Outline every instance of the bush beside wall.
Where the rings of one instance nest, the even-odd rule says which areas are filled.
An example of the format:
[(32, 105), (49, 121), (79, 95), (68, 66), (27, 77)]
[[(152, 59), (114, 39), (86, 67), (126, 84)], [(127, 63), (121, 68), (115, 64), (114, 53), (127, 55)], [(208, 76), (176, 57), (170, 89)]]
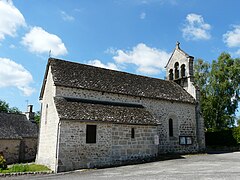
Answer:
[(207, 146), (237, 146), (240, 142), (240, 127), (235, 127), (237, 128), (233, 128), (226, 130), (219, 131), (213, 132), (207, 132), (205, 133), (206, 143)]

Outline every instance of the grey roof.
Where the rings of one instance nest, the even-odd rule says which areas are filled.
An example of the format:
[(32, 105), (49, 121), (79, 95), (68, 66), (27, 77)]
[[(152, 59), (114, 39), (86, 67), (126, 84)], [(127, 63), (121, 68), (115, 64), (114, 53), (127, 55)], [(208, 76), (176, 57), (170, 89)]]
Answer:
[(5, 113), (1, 112), (0, 115), (0, 139), (18, 139), (30, 137), (37, 137), (38, 135), (38, 129), (37, 124), (30, 122), (32, 121), (27, 120), (26, 116), (23, 114), (19, 114)]
[(104, 92), (108, 92), (129, 95), (143, 97), (162, 99), (174, 101), (178, 101), (190, 103), (195, 103), (194, 98), (181, 87), (177, 83), (149, 77), (132, 74), (124, 72), (117, 71), (96, 67), (88, 65), (66, 61), (58, 59), (50, 58), (47, 67), (43, 84), (40, 96), (40, 100), (43, 96), (48, 70), (50, 66), (53, 77), (54, 84), (58, 86), (64, 86), (68, 87), (94, 90)]
[(150, 112), (146, 110), (143, 106), (136, 104), (115, 103), (99, 101), (93, 101), (80, 99), (76, 99), (59, 97), (55, 97), (54, 99), (56, 107), (60, 120), (73, 120), (103, 122), (110, 122), (124, 124), (134, 124), (155, 125), (157, 120), (152, 116)]

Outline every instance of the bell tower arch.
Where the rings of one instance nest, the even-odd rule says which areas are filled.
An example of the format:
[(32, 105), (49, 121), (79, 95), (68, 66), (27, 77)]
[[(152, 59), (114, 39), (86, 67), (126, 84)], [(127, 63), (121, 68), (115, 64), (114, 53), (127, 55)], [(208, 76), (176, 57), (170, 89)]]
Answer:
[(204, 151), (205, 147), (204, 123), (204, 120), (201, 114), (200, 99), (200, 94), (199, 89), (194, 86), (194, 69), (193, 65), (194, 57), (189, 55), (180, 48), (180, 44), (178, 41), (174, 50), (166, 66), (165, 65), (166, 71), (166, 76), (167, 80), (176, 82), (178, 84), (183, 88), (191, 95), (195, 98), (196, 102), (195, 111), (196, 109), (196, 129), (197, 139), (199, 147), (199, 151)]
[(189, 55), (180, 48), (180, 44), (178, 41), (174, 50), (165, 68), (166, 68), (166, 76), (167, 80), (173, 81), (180, 85), (181, 86), (190, 94), (196, 99), (196, 90), (193, 84), (194, 80), (194, 74), (193, 65), (194, 57)]

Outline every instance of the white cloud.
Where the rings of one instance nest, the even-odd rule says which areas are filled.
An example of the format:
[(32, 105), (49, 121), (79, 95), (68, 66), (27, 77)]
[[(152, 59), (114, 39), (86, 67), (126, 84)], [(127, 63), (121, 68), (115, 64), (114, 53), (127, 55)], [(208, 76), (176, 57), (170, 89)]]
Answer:
[(144, 12), (143, 11), (140, 15), (140, 19), (145, 19), (146, 17), (146, 13)]
[(64, 21), (69, 21), (70, 22), (75, 20), (76, 19), (72, 16), (71, 16), (64, 11), (61, 11), (61, 16)]
[(0, 2), (0, 40), (6, 39), (5, 38), (5, 36), (8, 35), (13, 37), (16, 36), (16, 32), (19, 27), (27, 26), (26, 25), (24, 17), (18, 9), (13, 5), (12, 1), (3, 0), (1, 1)]
[(195, 14), (191, 13), (193, 14), (188, 14), (186, 17), (186, 23), (183, 28), (182, 30), (184, 39), (189, 40), (207, 40), (211, 38), (210, 32), (211, 26), (210, 24), (205, 23), (203, 18), (201, 15)]
[(134, 47), (131, 51), (118, 50), (117, 49), (116, 54), (113, 58), (118, 64), (133, 64), (137, 66), (137, 71), (141, 73), (155, 75), (159, 73), (164, 70), (164, 68), (170, 56), (170, 54), (163, 50), (161, 50), (154, 48), (149, 47), (143, 43), (139, 43), (138, 45)]
[(63, 55), (67, 54), (67, 50), (64, 44), (60, 38), (56, 35), (54, 34), (50, 34), (40, 27), (33, 27), (30, 31), (29, 33), (25, 34), (25, 35), (22, 39), (22, 44), (27, 47), (29, 51), (35, 53), (40, 54), (47, 53), (51, 50), (52, 55), (56, 56)]
[(8, 87), (12, 86), (16, 87), (23, 92), (24, 95), (29, 96), (36, 90), (32, 88), (28, 85), (33, 81), (32, 75), (20, 64), (17, 64), (17, 63), (9, 59), (5, 58), (0, 58), (0, 88), (3, 87)]
[(94, 66), (103, 68), (115, 70), (119, 70), (116, 64), (112, 63), (107, 63), (106, 65), (104, 64), (99, 60), (95, 59), (96, 60), (92, 60), (88, 61), (88, 64)]
[(12, 49), (16, 48), (16, 46), (12, 44), (8, 47), (10, 47)]
[(240, 47), (240, 25), (235, 25), (234, 24), (233, 29), (232, 31), (226, 31), (228, 32), (223, 35), (223, 39), (224, 43), (226, 43), (228, 47)]

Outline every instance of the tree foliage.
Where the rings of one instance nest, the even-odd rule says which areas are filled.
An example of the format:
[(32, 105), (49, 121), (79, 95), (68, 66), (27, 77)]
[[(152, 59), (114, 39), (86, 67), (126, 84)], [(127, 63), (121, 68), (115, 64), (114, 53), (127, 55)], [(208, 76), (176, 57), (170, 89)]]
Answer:
[(40, 122), (40, 111), (37, 111), (34, 116), (34, 120), (38, 125)]
[(238, 58), (232, 59), (229, 53), (223, 53), (219, 56), (217, 61), (213, 60), (212, 64), (205, 62), (201, 59), (198, 59), (195, 64), (195, 83), (200, 89), (201, 93), (201, 97), (200, 101), (201, 103), (203, 116), (205, 120), (205, 127), (209, 130), (219, 130), (230, 127), (234, 126), (235, 120), (235, 112), (238, 106), (239, 99), (240, 85), (240, 59)]
[(9, 104), (2, 100), (0, 100), (0, 112), (13, 113), (17, 114), (21, 114), (21, 111), (16, 107), (9, 107)]

